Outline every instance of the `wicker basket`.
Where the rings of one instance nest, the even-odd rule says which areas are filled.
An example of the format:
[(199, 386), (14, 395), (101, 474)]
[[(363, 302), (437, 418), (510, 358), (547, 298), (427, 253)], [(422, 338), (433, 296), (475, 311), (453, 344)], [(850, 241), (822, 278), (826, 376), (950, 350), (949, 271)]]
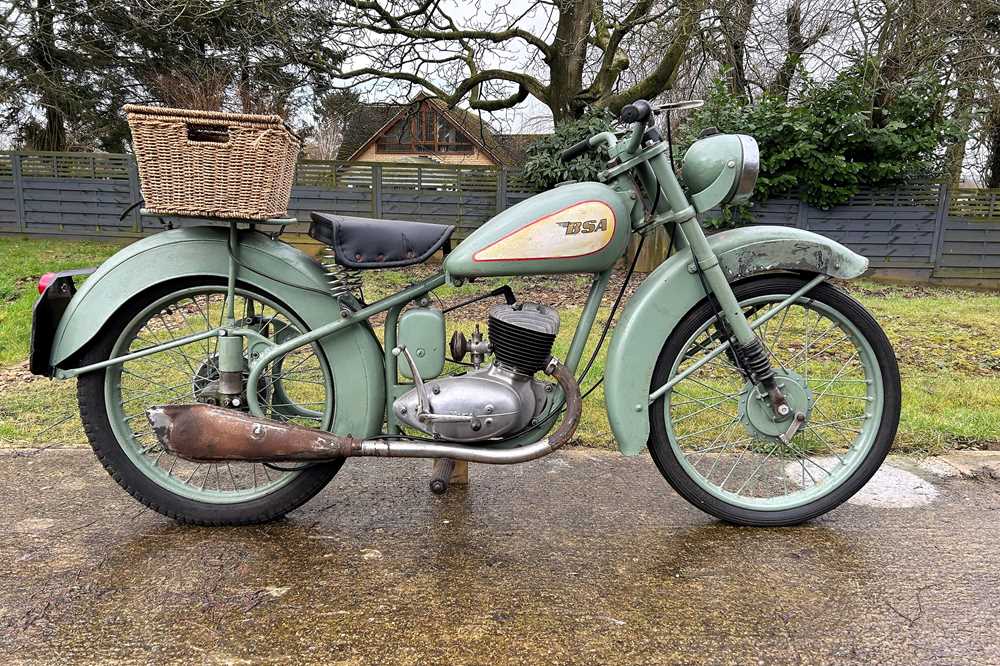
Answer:
[(130, 105), (124, 106), (131, 130), (146, 210), (154, 214), (259, 220), (281, 216), (286, 213), (294, 177), (295, 165), (301, 142), (279, 116), (251, 115)]

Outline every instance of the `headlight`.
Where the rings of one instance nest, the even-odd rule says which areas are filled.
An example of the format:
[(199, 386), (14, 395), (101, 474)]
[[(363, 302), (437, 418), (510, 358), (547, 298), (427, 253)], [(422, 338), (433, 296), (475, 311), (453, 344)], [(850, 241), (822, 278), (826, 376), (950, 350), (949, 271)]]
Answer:
[(682, 163), (682, 174), (693, 204), (697, 212), (704, 212), (716, 206), (731, 203), (744, 203), (750, 198), (759, 172), (759, 150), (756, 142), (751, 136), (735, 134), (718, 134), (696, 141), (686, 153)]

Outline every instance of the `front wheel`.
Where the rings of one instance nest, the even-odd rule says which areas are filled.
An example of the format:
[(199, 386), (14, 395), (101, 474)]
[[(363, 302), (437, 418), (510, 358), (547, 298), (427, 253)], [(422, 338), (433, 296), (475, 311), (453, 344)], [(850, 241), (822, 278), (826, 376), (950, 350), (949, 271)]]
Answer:
[[(814, 518), (840, 505), (865, 485), (885, 459), (896, 433), (900, 410), (900, 378), (894, 353), (884, 332), (861, 304), (829, 284), (820, 284), (758, 328), (756, 333), (768, 350), (777, 380), (792, 408), (789, 418), (776, 418), (767, 399), (747, 378), (730, 352), (722, 353), (697, 368), (650, 406), (650, 450), (655, 463), (674, 489), (694, 505), (715, 516), (734, 523), (757, 526), (792, 525)], [(651, 392), (700, 362), (722, 341), (714, 310), (706, 301), (686, 316), (664, 344), (654, 371)], [(757, 278), (734, 287), (735, 296), (751, 322), (804, 286), (806, 280), (792, 276)], [(785, 438), (795, 412), (805, 415), (805, 423), (790, 439)]]
[[(199, 463), (186, 461), (162, 449), (145, 416), (145, 410), (156, 405), (195, 403), (220, 404), (217, 339), (208, 338), (80, 376), (78, 383), (78, 398), (82, 420), (94, 451), (112, 477), (135, 498), (152, 509), (182, 522), (206, 525), (240, 525), (274, 520), (309, 500), (335, 475), (344, 461), (298, 467), (245, 462)], [(214, 329), (222, 325), (226, 290), (224, 283), (206, 279), (171, 284), (139, 295), (109, 320), (99, 341), (84, 355), (84, 365)], [(244, 371), (244, 393), (254, 389), (267, 417), (310, 427), (328, 429), (335, 411), (331, 368), (315, 343), (291, 352), (262, 377), (255, 388), (248, 387)], [(254, 330), (258, 344), (278, 344), (306, 329), (300, 318), (271, 296), (243, 287), (237, 289), (235, 306), (238, 327)]]

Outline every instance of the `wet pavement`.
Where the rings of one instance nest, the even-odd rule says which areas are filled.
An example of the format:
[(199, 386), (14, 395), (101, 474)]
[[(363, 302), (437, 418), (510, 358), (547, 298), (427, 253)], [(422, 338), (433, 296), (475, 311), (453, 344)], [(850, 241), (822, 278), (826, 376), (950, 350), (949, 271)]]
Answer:
[(135, 503), (117, 487), (87, 450), (0, 453), (0, 515), (7, 532), (0, 545), (0, 662), (107, 662), (471, 664), (534, 663), (793, 663), (1000, 664), (1000, 482), (988, 475), (898, 463), (894, 491), (874, 491), (803, 527), (779, 529), (736, 528), (718, 522), (687, 505), (669, 489), (648, 459), (576, 450), (517, 467), (470, 468), (471, 486), (440, 498), (427, 492), (430, 463), (423, 461), (352, 460), (325, 491), (283, 522), (255, 528), (213, 529), (181, 527)]

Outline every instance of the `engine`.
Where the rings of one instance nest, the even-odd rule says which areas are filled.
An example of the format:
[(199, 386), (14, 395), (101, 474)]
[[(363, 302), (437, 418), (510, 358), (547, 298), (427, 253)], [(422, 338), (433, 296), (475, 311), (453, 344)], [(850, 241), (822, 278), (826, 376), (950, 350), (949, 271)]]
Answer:
[[(470, 342), (457, 332), (451, 343), (452, 356), (457, 362), (470, 352), (475, 369), (463, 375), (427, 380), (393, 402), (393, 408), (400, 421), (437, 438), (461, 442), (480, 441), (514, 434), (528, 426), (547, 406), (554, 385), (535, 378), (535, 374), (544, 369), (559, 329), (559, 315), (552, 307), (534, 303), (494, 306), (489, 312), (487, 340), (482, 340), (477, 333)], [(485, 355), (493, 354), (493, 362), (484, 365)]]

